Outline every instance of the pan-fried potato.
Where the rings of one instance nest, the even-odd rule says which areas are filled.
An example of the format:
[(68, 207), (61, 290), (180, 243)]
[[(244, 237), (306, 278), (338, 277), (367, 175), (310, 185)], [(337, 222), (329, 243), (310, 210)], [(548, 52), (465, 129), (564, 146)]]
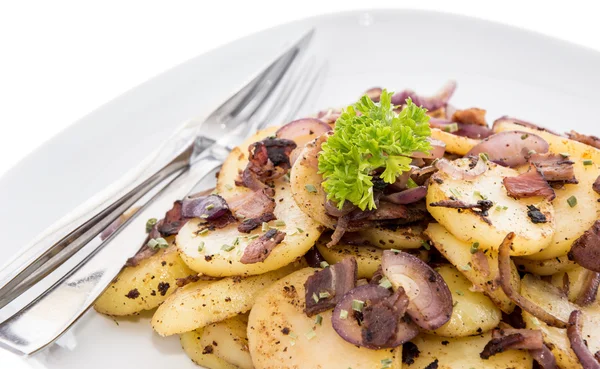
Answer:
[(247, 315), (239, 315), (221, 322), (211, 324), (201, 329), (201, 332), (195, 344), (196, 349), (191, 351), (196, 356), (205, 356), (209, 354), (202, 355), (202, 352), (210, 352), (211, 354), (240, 369), (253, 369), (252, 360), (248, 349), (247, 330)]
[[(430, 223), (424, 234), (430, 238), (437, 250), (456, 267), (467, 279), (471, 281), (476, 289), (481, 291), (485, 294), (504, 312), (509, 313), (514, 309), (514, 304), (504, 293), (497, 282), (499, 276), (498, 265), (498, 254), (492, 250), (485, 253), (489, 269), (489, 273), (484, 270), (480, 270), (473, 262), (473, 256), (471, 253), (471, 244), (461, 241), (448, 232), (444, 227), (437, 223)], [(512, 283), (514, 289), (519, 290), (520, 279), (516, 266), (512, 262)]]
[[(301, 210), (315, 221), (333, 230), (337, 220), (327, 214), (324, 204), (326, 196), (325, 192), (321, 185), (323, 180), (317, 169), (318, 152), (320, 151), (321, 140), (317, 139), (314, 141), (306, 144), (298, 159), (294, 164), (290, 173), (290, 179), (293, 197), (296, 203)], [(309, 184), (314, 186), (315, 191), (308, 191), (306, 187)]]
[(446, 145), (446, 151), (451, 153), (460, 155), (464, 156), (476, 145), (481, 141), (465, 137), (455, 135), (451, 133), (445, 132), (441, 130), (436, 128), (431, 128), (431, 137), (438, 140), (443, 141)]
[[(531, 275), (527, 275), (522, 279), (521, 292), (523, 296), (563, 321), (568, 321), (570, 313), (574, 310), (580, 310), (583, 312), (582, 317), (582, 335), (586, 340), (590, 351), (594, 353), (600, 349), (600, 331), (598, 327), (600, 324), (600, 305), (596, 304), (588, 307), (580, 307), (568, 301), (567, 297), (561, 294), (560, 291), (550, 284), (543, 281)], [(551, 344), (550, 347), (557, 361), (557, 364), (562, 368), (582, 368), (575, 354), (570, 347), (570, 343), (566, 334), (566, 329), (551, 327), (533, 316), (527, 312), (523, 312), (523, 317), (527, 327), (531, 329), (541, 329), (544, 339), (544, 341)]]
[(208, 346), (200, 344), (203, 334), (202, 328), (194, 331), (184, 333), (180, 335), (180, 342), (184, 351), (193, 362), (203, 367), (211, 369), (238, 369), (238, 367), (232, 364), (215, 355), (211, 350), (206, 348)]
[(452, 265), (444, 265), (437, 270), (448, 286), (452, 294), (453, 304), (453, 309), (451, 319), (445, 324), (431, 333), (441, 336), (450, 337), (461, 337), (474, 335), (489, 331), (497, 326), (501, 318), (501, 312), (487, 296), (480, 292), (471, 291), (472, 283), (467, 279)]
[[(556, 154), (569, 153), (569, 159), (574, 162), (574, 171), (579, 184), (567, 184), (559, 189), (555, 189), (556, 198), (552, 201), (557, 221), (555, 226), (556, 230), (555, 235), (549, 246), (541, 252), (527, 256), (527, 258), (535, 260), (546, 260), (566, 255), (574, 241), (590, 228), (595, 221), (600, 217), (600, 196), (592, 190), (592, 185), (600, 173), (600, 150), (582, 143), (546, 132), (518, 125), (508, 121), (496, 124), (494, 128), (498, 132), (515, 130), (533, 133), (539, 135), (549, 143), (549, 151)], [(577, 199), (577, 205), (571, 208), (566, 199), (574, 195)], [(592, 160), (593, 165), (584, 165), (583, 160)]]
[[(479, 242), (481, 248), (485, 250), (497, 250), (508, 232), (514, 231), (516, 235), (511, 254), (515, 256), (528, 255), (539, 252), (548, 246), (554, 234), (554, 226), (555, 220), (553, 207), (550, 202), (540, 197), (535, 197), (518, 200), (508, 196), (503, 184), (503, 178), (517, 176), (518, 172), (513, 169), (500, 166), (487, 161), (488, 170), (473, 180), (459, 180), (455, 179), (443, 171), (439, 171), (433, 175), (429, 185), (426, 199), (428, 210), (434, 218), (456, 237), (466, 242)], [(494, 205), (485, 218), (473, 211), (445, 207), (431, 206), (432, 203), (441, 201), (458, 200), (468, 204), (475, 204), (482, 197), (491, 200)], [(546, 215), (547, 223), (534, 224), (528, 216), (528, 205), (533, 205)], [(452, 163), (463, 170), (469, 170), (470, 159), (458, 159)], [(499, 210), (495, 206), (508, 208)]]
[(254, 135), (232, 150), (223, 164), (217, 178), (216, 191), (225, 198), (228, 198), (241, 192), (250, 192), (252, 191), (244, 187), (238, 188), (235, 183), (239, 173), (245, 169), (248, 162), (248, 147), (255, 142), (260, 141), (269, 136), (273, 136), (279, 127), (273, 126), (259, 131)]
[[(574, 302), (578, 297), (581, 293), (584, 286), (586, 280), (590, 273), (595, 273), (577, 265), (572, 269), (568, 271), (559, 273), (552, 275), (551, 282), (552, 285), (559, 289), (563, 289), (565, 287), (564, 284), (566, 278), (568, 278), (568, 285), (566, 286), (568, 289), (568, 297), (569, 301)], [(599, 290), (596, 293), (596, 300), (598, 303), (600, 297)]]
[[(287, 234), (281, 243), (276, 246), (264, 261), (251, 264), (242, 264), (240, 260), (247, 245), (254, 241), (250, 238), (255, 235), (261, 236), (263, 232), (260, 227), (248, 234), (240, 233), (237, 229), (237, 224), (231, 224), (221, 229), (217, 229), (204, 234), (198, 234), (200, 219), (192, 219), (180, 230), (176, 240), (182, 258), (190, 268), (200, 273), (217, 277), (240, 275), (256, 275), (280, 268), (292, 262), (303, 255), (310, 249), (321, 234), (321, 227), (314, 221), (300, 210), (292, 197), (289, 184), (284, 179), (276, 180), (275, 208), (274, 213), (277, 219), (268, 223), (270, 227), (275, 228)], [(223, 244), (234, 248), (229, 251), (223, 250)]]
[(513, 258), (513, 260), (518, 267), (518, 269), (542, 276), (547, 276), (562, 272), (568, 271), (573, 269), (578, 265), (572, 261), (568, 260), (567, 255), (546, 260), (533, 260), (522, 258)]
[(359, 234), (370, 242), (371, 244), (384, 249), (415, 249), (421, 247), (423, 240), (424, 242), (423, 234), (424, 228), (420, 225), (411, 225), (409, 226), (401, 225), (396, 227), (392, 227), (378, 226), (359, 231)]
[(358, 278), (371, 278), (377, 269), (381, 264), (381, 259), (383, 250), (373, 246), (361, 245), (360, 246), (356, 245), (338, 244), (330, 248), (325, 245), (330, 240), (326, 237), (322, 237), (316, 244), (317, 249), (329, 264), (334, 264), (349, 256), (356, 258), (358, 269)]
[(115, 316), (121, 316), (134, 314), (144, 310), (149, 310), (154, 308), (164, 301), (175, 291), (177, 279), (197, 274), (186, 265), (180, 257), (176, 248), (172, 244), (169, 248), (160, 250), (154, 255), (140, 262), (137, 266), (125, 267), (99, 298), (94, 305), (95, 310), (103, 314)]
[[(388, 359), (394, 360), (391, 368), (401, 368), (401, 348), (396, 356), (389, 350), (373, 350), (355, 346), (343, 340), (331, 326), (331, 311), (322, 312), (322, 325), (315, 325), (315, 318), (308, 318), (304, 312), (304, 283), (317, 269), (305, 268), (282, 279), (263, 291), (250, 312), (248, 327), (249, 347), (255, 369), (298, 368), (344, 368), (381, 369), (383, 360)], [(315, 334), (307, 336), (314, 329)], [(289, 332), (285, 335), (282, 331)]]
[[(532, 358), (526, 351), (520, 350), (509, 350), (495, 355), (486, 360), (480, 358), (479, 354), (491, 339), (491, 332), (486, 334), (468, 337), (456, 338), (448, 338), (431, 335), (422, 334), (411, 341), (418, 347), (420, 354), (415, 360), (413, 364), (407, 364), (402, 368), (409, 369), (421, 369), (434, 367), (438, 369), (505, 369), (509, 368), (516, 369), (528, 369), (532, 368)], [(438, 366), (427, 366), (436, 361)], [(401, 355), (401, 350), (397, 349), (397, 355)]]
[(264, 274), (243, 279), (235, 276), (212, 282), (200, 281), (186, 285), (178, 290), (159, 307), (152, 318), (152, 326), (157, 333), (163, 336), (187, 332), (217, 322), (230, 318), (238, 314), (247, 312), (252, 306), (256, 297), (260, 291), (279, 279), (305, 265), (301, 262), (296, 262), (280, 269)]

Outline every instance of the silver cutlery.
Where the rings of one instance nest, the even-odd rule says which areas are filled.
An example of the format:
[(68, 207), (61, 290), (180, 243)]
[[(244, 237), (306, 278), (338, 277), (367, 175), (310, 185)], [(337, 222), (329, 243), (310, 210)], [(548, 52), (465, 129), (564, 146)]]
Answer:
[[(116, 202), (104, 201), (66, 225), (60, 228), (56, 235), (34, 245), (31, 252), (22, 254), (0, 276), (0, 308), (16, 311), (0, 324), (0, 345), (20, 354), (32, 354), (47, 346), (59, 337), (89, 308), (120, 270), (128, 257), (133, 255), (140, 247), (147, 219), (161, 215), (172, 206), (173, 202), (214, 182), (214, 173), (220, 166), (230, 150), (256, 130), (267, 125), (291, 120), (306, 102), (324, 69), (313, 59), (303, 58), (312, 37), (312, 31), (303, 37), (204, 120), (190, 121), (174, 136), (177, 141), (167, 145), (173, 158), (156, 173), (118, 193)], [(103, 241), (99, 235), (111, 222), (126, 211), (134, 214), (107, 239)]]

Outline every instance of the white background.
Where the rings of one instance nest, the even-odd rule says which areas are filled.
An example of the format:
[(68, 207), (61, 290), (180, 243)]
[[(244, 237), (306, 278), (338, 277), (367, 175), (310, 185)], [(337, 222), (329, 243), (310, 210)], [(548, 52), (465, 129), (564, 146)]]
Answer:
[[(510, 0), (496, 1), (401, 0), (379, 1), (352, 0), (336, 1), (321, 0), (279, 1), (256, 0), (252, 1), (213, 0), (155, 2), (154, 1), (89, 1), (0, 1), (0, 175), (37, 147), (80, 117), (136, 85), (194, 56), (245, 35), (299, 18), (344, 10), (371, 8), (409, 8), (427, 9), (468, 15), (525, 28), (600, 50), (600, 24), (597, 1), (516, 1)], [(17, 362), (6, 363), (7, 358), (0, 349), (2, 368), (18, 368)]]
[(364, 8), (420, 8), (469, 15), (529, 29), (600, 50), (600, 20), (598, 16), (598, 2), (594, 0), (549, 1), (513, 0), (494, 1), (406, 0), (375, 1), (355, 0), (244, 1), (232, 0), (162, 1), (5, 1), (0, 1), (0, 123), (2, 142), (0, 146), (0, 175), (37, 147), (74, 121), (106, 102), (142, 82), (192, 57), (242, 36), (283, 23), (317, 14)]

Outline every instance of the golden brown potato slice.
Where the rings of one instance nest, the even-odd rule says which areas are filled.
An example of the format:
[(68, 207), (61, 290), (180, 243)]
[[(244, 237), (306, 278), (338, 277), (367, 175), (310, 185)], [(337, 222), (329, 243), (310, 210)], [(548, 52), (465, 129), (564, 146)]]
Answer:
[(308, 318), (303, 310), (305, 303), (304, 296), (305, 292), (304, 283), (317, 269), (307, 268), (296, 272), (282, 279), (263, 291), (253, 307), (249, 316), (248, 331), (249, 347), (255, 369), (297, 368), (308, 369), (343, 368), (382, 369), (382, 360), (392, 360), (391, 368), (401, 368), (401, 349), (399, 355), (394, 355), (392, 350), (374, 350), (355, 346), (342, 339), (331, 326), (331, 310), (321, 313), (322, 325), (316, 325), (314, 317)]
[(206, 325), (224, 320), (248, 311), (252, 306), (256, 297), (260, 291), (279, 279), (305, 265), (301, 262), (297, 262), (268, 273), (243, 279), (236, 277), (231, 277), (216, 281), (199, 281), (182, 287), (159, 307), (152, 318), (151, 324), (156, 332), (163, 336), (182, 333), (206, 326)]
[[(532, 368), (532, 359), (526, 351), (518, 350), (509, 350), (493, 356), (486, 360), (480, 358), (479, 354), (491, 339), (491, 333), (489, 332), (482, 335), (458, 338), (448, 338), (432, 335), (423, 334), (412, 340), (419, 350), (420, 354), (415, 360), (413, 364), (407, 364), (402, 367), (405, 369), (422, 369), (426, 368), (449, 369), (505, 369), (509, 368), (516, 369), (528, 369)], [(434, 362), (437, 362), (437, 366), (429, 366)], [(401, 354), (401, 350), (397, 350), (398, 354)]]
[(501, 312), (487, 296), (480, 292), (471, 291), (472, 283), (460, 272), (453, 265), (444, 265), (437, 269), (451, 291), (453, 300), (453, 309), (451, 319), (445, 324), (431, 333), (441, 336), (450, 337), (462, 337), (474, 335), (489, 331), (497, 326), (501, 318)]
[(330, 248), (325, 245), (329, 242), (329, 237), (322, 237), (316, 244), (317, 249), (329, 264), (334, 264), (349, 256), (356, 258), (358, 269), (358, 278), (368, 278), (370, 279), (381, 264), (381, 259), (383, 250), (373, 246), (340, 244), (334, 246)]
[(467, 154), (472, 148), (480, 142), (480, 140), (473, 139), (465, 137), (455, 135), (451, 133), (445, 132), (441, 130), (436, 128), (431, 128), (431, 137), (438, 140), (443, 141), (446, 145), (446, 151), (450, 153), (457, 154), (463, 156)]
[(103, 314), (118, 316), (130, 315), (145, 310), (153, 309), (168, 298), (177, 288), (176, 283), (177, 279), (197, 274), (186, 265), (180, 257), (176, 247), (171, 244), (169, 248), (160, 250), (154, 255), (142, 261), (136, 266), (124, 268), (98, 299), (94, 306), (95, 310)]
[[(491, 162), (487, 162), (487, 170), (472, 180), (456, 179), (443, 171), (439, 171), (433, 175), (429, 185), (426, 199), (428, 210), (434, 218), (456, 237), (466, 242), (479, 242), (481, 248), (485, 250), (493, 250), (497, 251), (505, 236), (510, 232), (515, 232), (516, 236), (511, 252), (513, 256), (528, 255), (539, 252), (549, 245), (554, 233), (555, 220), (553, 207), (551, 203), (541, 197), (534, 197), (523, 199), (515, 199), (509, 196), (503, 184), (503, 178), (517, 176), (518, 172), (513, 169), (497, 165)], [(488, 211), (489, 215), (484, 218), (479, 214), (473, 211), (431, 205), (437, 202), (458, 200), (468, 204), (473, 204), (482, 198), (491, 200), (495, 206)], [(534, 224), (528, 216), (528, 205), (534, 205), (546, 216), (547, 222)], [(451, 163), (462, 170), (469, 170), (470, 159), (458, 159)]]
[(403, 225), (398, 227), (390, 226), (379, 226), (359, 231), (359, 234), (370, 242), (371, 244), (384, 249), (415, 249), (421, 247), (422, 243), (424, 240), (423, 234), (424, 228), (420, 225), (411, 225), (407, 226)]
[(180, 342), (184, 351), (191, 360), (196, 364), (202, 367), (210, 369), (239, 369), (237, 366), (229, 363), (212, 352), (211, 347), (201, 344), (201, 340), (203, 336), (203, 329), (199, 329), (194, 331), (184, 333), (180, 335)]
[[(580, 310), (584, 313), (582, 319), (583, 324), (582, 331), (582, 335), (586, 340), (590, 351), (594, 353), (600, 349), (600, 331), (598, 327), (600, 324), (600, 305), (596, 304), (583, 308), (576, 305), (568, 301), (567, 297), (560, 293), (560, 291), (550, 284), (528, 274), (523, 278), (521, 286), (521, 293), (523, 296), (563, 321), (568, 321), (570, 313), (574, 310)], [(579, 361), (570, 346), (570, 343), (566, 334), (566, 329), (562, 329), (549, 326), (527, 312), (523, 312), (523, 317), (528, 329), (540, 329), (543, 334), (545, 342), (549, 343), (558, 365), (562, 368), (581, 368)]]
[(513, 258), (513, 260), (520, 270), (526, 271), (541, 276), (547, 276), (562, 272), (572, 270), (578, 265), (572, 261), (568, 260), (567, 255), (546, 260), (533, 260), (522, 257), (518, 258)]
[[(574, 241), (590, 228), (595, 221), (600, 217), (600, 195), (593, 191), (592, 185), (600, 173), (600, 150), (582, 143), (549, 133), (515, 124), (509, 121), (504, 122), (495, 124), (494, 129), (499, 132), (516, 130), (533, 133), (542, 137), (549, 143), (549, 151), (558, 154), (564, 153), (569, 155), (569, 160), (574, 161), (574, 169), (578, 184), (566, 184), (561, 188), (555, 190), (556, 198), (552, 201), (556, 222), (556, 232), (548, 247), (541, 252), (526, 256), (533, 260), (548, 260), (566, 255)], [(577, 205), (572, 208), (566, 200), (573, 195), (577, 200)], [(584, 165), (584, 160), (591, 160), (593, 165)]]
[[(498, 255), (493, 251), (489, 251), (484, 254), (487, 262), (487, 268), (479, 268), (474, 262), (474, 257), (471, 252), (472, 244), (461, 241), (448, 232), (444, 227), (437, 223), (430, 223), (425, 233), (430, 238), (437, 250), (453, 264), (467, 279), (471, 281), (476, 289), (485, 293), (503, 312), (510, 313), (514, 308), (514, 304), (505, 294), (500, 287), (497, 282), (499, 276), (498, 265)], [(512, 265), (512, 280), (513, 288), (519, 289), (520, 278), (516, 266)]]

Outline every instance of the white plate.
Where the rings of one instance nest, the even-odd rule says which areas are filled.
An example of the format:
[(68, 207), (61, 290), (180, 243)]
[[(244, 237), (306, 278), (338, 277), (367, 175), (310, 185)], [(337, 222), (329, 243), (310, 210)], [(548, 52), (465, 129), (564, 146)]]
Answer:
[[(594, 123), (596, 102), (600, 100), (600, 74), (596, 71), (600, 63), (600, 54), (577, 46), (507, 26), (459, 16), (419, 11), (380, 11), (354, 12), (312, 18), (256, 34), (189, 61), (140, 86), (93, 112), (37, 150), (0, 179), (0, 222), (3, 226), (3, 241), (0, 246), (5, 260), (42, 230), (94, 193), (106, 186), (138, 162), (181, 121), (205, 112), (266, 61), (281, 51), (285, 45), (311, 26), (317, 27), (315, 45), (320, 55), (326, 55), (329, 66), (316, 109), (341, 105), (352, 101), (367, 88), (377, 86), (399, 89), (410, 87), (424, 94), (433, 92), (449, 79), (456, 79), (460, 85), (451, 103), (459, 107), (482, 107), (488, 109), (488, 121), (507, 113), (558, 130), (577, 129), (586, 133), (600, 133)], [(40, 368), (147, 368), (195, 368), (181, 350), (177, 337), (159, 338), (150, 328), (147, 316), (116, 321), (90, 311), (62, 341), (23, 363)], [(14, 361), (7, 353), (0, 350), (0, 364)]]

